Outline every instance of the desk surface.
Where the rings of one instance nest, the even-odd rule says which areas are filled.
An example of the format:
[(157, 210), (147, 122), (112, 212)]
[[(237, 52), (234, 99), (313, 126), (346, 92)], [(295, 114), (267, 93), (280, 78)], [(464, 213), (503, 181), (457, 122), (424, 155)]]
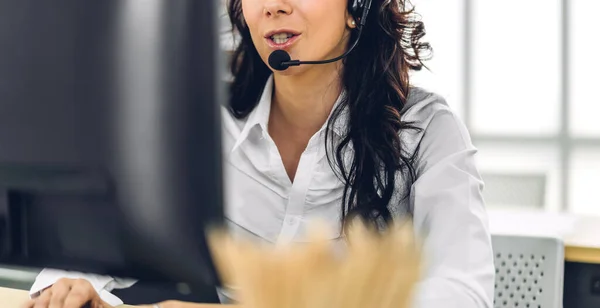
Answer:
[(547, 236), (561, 238), (565, 244), (565, 260), (574, 262), (578, 262), (600, 264), (600, 217), (582, 216), (560, 213), (552, 213), (536, 211), (510, 210), (491, 209), (488, 211), (490, 220), (490, 229), (493, 234), (509, 234)]
[[(29, 299), (28, 293), (27, 291), (11, 289), (3, 288), (0, 287), (0, 308), (21, 308), (24, 303)], [(199, 307), (208, 308), (223, 307), (225, 306), (212, 305), (208, 305), (202, 306), (197, 306)], [(131, 306), (124, 305), (117, 308), (134, 308)]]
[[(580, 216), (567, 214), (532, 211), (489, 209), (490, 231), (495, 234), (510, 234), (527, 235), (548, 236), (561, 238), (565, 244), (565, 257), (566, 261), (600, 264), (600, 217)], [(27, 291), (0, 288), (0, 308), (19, 308), (28, 298)], [(206, 308), (215, 307), (214, 305), (206, 305)], [(124, 308), (129, 306), (120, 306)]]

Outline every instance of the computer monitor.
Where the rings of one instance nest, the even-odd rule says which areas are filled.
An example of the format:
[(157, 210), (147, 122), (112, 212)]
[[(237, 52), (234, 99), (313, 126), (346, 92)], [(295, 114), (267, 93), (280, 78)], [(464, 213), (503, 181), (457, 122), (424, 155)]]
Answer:
[(223, 218), (222, 201), (220, 106), (224, 99), (223, 62), (219, 55), (217, 0), (0, 0), (0, 263), (34, 267), (48, 267), (153, 281), (219, 284), (205, 238), (205, 230), (210, 224), (219, 225)]

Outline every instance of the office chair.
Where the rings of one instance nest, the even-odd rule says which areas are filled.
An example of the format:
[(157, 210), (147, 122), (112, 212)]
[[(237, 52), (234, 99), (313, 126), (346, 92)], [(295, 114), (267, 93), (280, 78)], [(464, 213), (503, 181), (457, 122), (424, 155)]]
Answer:
[(543, 209), (545, 204), (546, 186), (547, 178), (545, 174), (529, 174), (510, 173), (482, 172), (482, 178), (485, 184), (483, 192), (483, 196), (487, 205), (492, 206), (516, 206), (526, 208)]
[(496, 274), (494, 308), (510, 307), (525, 308), (562, 308), (563, 301), (564, 251), (564, 245), (561, 240), (554, 238), (518, 236), (493, 235), (492, 240), (495, 260)]

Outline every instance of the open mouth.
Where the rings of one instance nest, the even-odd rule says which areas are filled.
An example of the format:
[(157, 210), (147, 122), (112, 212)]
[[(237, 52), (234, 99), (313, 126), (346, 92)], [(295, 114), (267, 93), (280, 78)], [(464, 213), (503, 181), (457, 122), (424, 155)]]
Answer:
[(270, 48), (275, 49), (287, 49), (299, 38), (301, 34), (293, 30), (287, 29), (281, 29), (274, 31), (270, 32), (265, 35), (265, 39)]
[(298, 36), (292, 33), (278, 33), (269, 37), (270, 40), (274, 43), (278, 45), (282, 45), (288, 42), (296, 36)]

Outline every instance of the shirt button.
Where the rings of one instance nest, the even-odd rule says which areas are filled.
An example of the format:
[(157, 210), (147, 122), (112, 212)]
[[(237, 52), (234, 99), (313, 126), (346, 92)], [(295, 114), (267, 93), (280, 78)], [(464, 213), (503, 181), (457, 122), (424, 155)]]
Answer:
[(291, 225), (295, 224), (296, 223), (296, 219), (292, 217), (293, 218), (289, 218), (288, 220), (288, 224)]

